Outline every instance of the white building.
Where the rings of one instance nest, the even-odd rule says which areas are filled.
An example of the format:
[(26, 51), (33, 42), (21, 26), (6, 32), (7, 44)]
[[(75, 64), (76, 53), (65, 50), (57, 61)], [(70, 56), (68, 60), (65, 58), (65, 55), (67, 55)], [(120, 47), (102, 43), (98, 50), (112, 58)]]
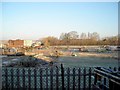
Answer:
[(33, 43), (32, 40), (24, 40), (24, 47), (30, 47), (32, 44)]

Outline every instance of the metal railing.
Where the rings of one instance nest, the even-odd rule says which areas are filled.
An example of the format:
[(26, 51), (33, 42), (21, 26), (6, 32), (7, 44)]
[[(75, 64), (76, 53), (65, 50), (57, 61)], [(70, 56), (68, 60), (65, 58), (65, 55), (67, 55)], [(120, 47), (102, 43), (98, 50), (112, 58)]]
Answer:
[(113, 68), (109, 68), (97, 67), (96, 69), (95, 67), (94, 73), (95, 77), (94, 86), (99, 90), (119, 90), (120, 88), (120, 68), (113, 67), (115, 68), (111, 69)]

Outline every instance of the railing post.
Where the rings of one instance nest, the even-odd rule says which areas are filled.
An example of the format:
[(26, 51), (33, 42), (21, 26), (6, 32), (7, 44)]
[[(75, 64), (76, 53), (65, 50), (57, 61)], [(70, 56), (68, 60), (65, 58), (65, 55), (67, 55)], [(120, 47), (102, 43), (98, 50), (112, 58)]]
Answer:
[(94, 84), (95, 86), (97, 83), (97, 73), (94, 73), (94, 79), (95, 77)]
[(109, 81), (109, 90), (113, 90), (114, 88), (113, 82), (110, 80)]
[[(103, 84), (104, 82), (104, 86), (106, 86), (106, 79), (105, 76), (103, 82), (104, 80)], [(106, 88), (107, 87), (103, 87), (104, 90), (106, 90)]]
[(63, 64), (61, 64), (61, 72), (62, 84), (62, 90), (64, 90), (64, 71)]

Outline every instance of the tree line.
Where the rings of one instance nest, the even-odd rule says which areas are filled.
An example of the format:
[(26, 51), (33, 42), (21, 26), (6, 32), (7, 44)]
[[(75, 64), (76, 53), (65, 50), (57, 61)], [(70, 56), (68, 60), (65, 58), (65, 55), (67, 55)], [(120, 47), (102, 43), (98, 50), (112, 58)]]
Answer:
[(79, 36), (78, 32), (74, 31), (70, 31), (72, 32), (65, 33), (61, 33), (60, 37), (59, 38), (52, 36), (46, 37), (42, 39), (42, 41), (45, 46), (49, 46), (62, 45), (117, 45), (118, 43), (118, 36), (116, 35), (117, 36), (107, 37), (101, 39), (99, 34), (97, 32), (89, 33), (85, 34), (87, 33), (81, 33)]

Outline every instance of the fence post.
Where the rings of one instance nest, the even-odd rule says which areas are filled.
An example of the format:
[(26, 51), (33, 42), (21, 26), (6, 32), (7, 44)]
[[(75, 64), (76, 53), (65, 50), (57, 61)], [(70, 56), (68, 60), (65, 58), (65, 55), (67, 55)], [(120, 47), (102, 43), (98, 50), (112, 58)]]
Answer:
[(18, 73), (17, 78), (17, 86), (18, 90), (19, 90), (20, 86), (18, 85), (20, 85), (19, 78), (19, 68), (17, 68), (17, 75)]
[(8, 69), (6, 67), (5, 72), (5, 77), (6, 83), (4, 84), (6, 84), (4, 88), (7, 90), (8, 90), (9, 85), (8, 84)]
[(13, 90), (14, 86), (13, 87), (14, 83), (13, 72), (13, 70), (15, 69), (11, 68), (11, 89)]
[(118, 67), (118, 71), (120, 71), (120, 67)]
[(58, 73), (58, 67), (56, 67), (56, 90), (58, 90), (59, 87), (57, 86), (59, 86), (58, 81), (58, 76), (59, 78)]
[(53, 68), (50, 68), (50, 90), (53, 90)]
[(23, 88), (26, 88), (25, 83), (25, 71), (23, 67), (22, 71), (22, 75), (23, 83)]
[(104, 81), (104, 85), (103, 89), (106, 90), (106, 86), (105, 88), (106, 84), (106, 78), (104, 76), (104, 80), (102, 81)]
[(97, 83), (97, 73), (94, 73), (94, 79), (95, 77), (94, 84), (95, 86)]
[(29, 87), (27, 88), (31, 89), (31, 71), (29, 67), (28, 70), (28, 83)]
[(89, 68), (89, 90), (91, 90), (91, 68)]
[(36, 74), (37, 76), (36, 71), (38, 69), (34, 68), (34, 89), (36, 90), (37, 89), (37, 85)]
[(67, 68), (67, 75), (68, 73), (67, 78), (67, 90), (69, 90), (69, 85), (70, 87), (69, 83), (70, 85), (70, 68)]
[(48, 68), (46, 68), (46, 90), (48, 87), (48, 76), (49, 78), (48, 73)]
[(82, 89), (81, 88), (81, 68), (79, 68), (78, 71), (78, 90)]
[(75, 90), (75, 68), (73, 68), (73, 90)]
[(64, 71), (63, 64), (61, 64), (61, 72), (62, 84), (62, 90), (64, 90)]
[(42, 68), (40, 68), (40, 90), (44, 89), (42, 87)]
[(86, 68), (84, 66), (83, 76), (84, 74), (83, 79), (83, 90), (87, 89), (86, 88)]

